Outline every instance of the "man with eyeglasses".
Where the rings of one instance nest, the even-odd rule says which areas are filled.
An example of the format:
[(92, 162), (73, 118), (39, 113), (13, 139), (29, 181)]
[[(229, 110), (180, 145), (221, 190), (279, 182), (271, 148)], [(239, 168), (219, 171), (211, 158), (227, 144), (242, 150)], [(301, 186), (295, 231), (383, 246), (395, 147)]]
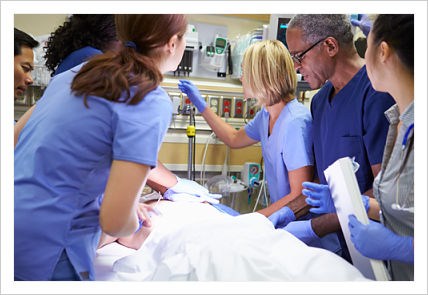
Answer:
[[(297, 15), (289, 22), (286, 37), (289, 50), (295, 63), (295, 69), (299, 71), (312, 89), (322, 88), (314, 95), (311, 104), (311, 111), (313, 119), (313, 137), (317, 176), (315, 181), (323, 185), (327, 184), (323, 171), (331, 164), (338, 159), (346, 156), (353, 157), (360, 167), (356, 174), (360, 191), (373, 198), (372, 185), (374, 178), (380, 170), (385, 142), (388, 129), (388, 123), (383, 113), (395, 103), (389, 94), (376, 92), (372, 87), (366, 71), (365, 62), (358, 54), (354, 46), (352, 28), (349, 17), (345, 15), (317, 15)], [(326, 234), (337, 233), (340, 241), (340, 245), (332, 239), (323, 242), (325, 248), (343, 256), (349, 260), (349, 255), (340, 229), (340, 225), (336, 213), (332, 213), (319, 216), (314, 215), (308, 220), (300, 220), (289, 223), (284, 229), (290, 232), (308, 244), (313, 243), (321, 237), (325, 240)], [(303, 183), (303, 187), (311, 189), (303, 190), (302, 194), (319, 193), (329, 193), (324, 186), (311, 183)], [(300, 198), (306, 199), (306, 195), (301, 195)]]

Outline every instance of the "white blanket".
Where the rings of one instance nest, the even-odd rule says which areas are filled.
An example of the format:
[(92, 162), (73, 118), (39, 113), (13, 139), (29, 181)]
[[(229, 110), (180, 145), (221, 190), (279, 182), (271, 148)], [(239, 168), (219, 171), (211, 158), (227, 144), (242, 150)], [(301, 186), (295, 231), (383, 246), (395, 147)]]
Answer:
[(224, 281), (263, 281), (267, 280), (282, 281), (327, 281), (366, 280), (356, 268), (340, 257), (326, 250), (309, 247), (289, 233), (283, 230), (276, 230), (268, 219), (257, 213), (248, 214), (235, 217), (220, 213), (211, 206), (194, 203), (188, 204), (173, 203), (163, 209), (164, 217), (139, 250), (133, 254), (117, 260), (113, 266), (114, 275), (109, 279), (116, 280), (148, 281), (153, 280), (169, 281), (174, 280)]

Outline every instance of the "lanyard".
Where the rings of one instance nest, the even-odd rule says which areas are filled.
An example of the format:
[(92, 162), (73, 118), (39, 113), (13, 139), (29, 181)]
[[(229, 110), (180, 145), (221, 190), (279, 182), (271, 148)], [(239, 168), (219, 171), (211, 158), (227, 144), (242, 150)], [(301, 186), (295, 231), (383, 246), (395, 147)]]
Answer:
[(402, 146), (402, 150), (404, 150), (406, 145), (407, 140), (410, 132), (414, 127), (414, 123), (412, 123), (407, 129), (403, 139)]
[(409, 190), (403, 204), (401, 205), (400, 205), (398, 200), (399, 182), (402, 170), (404, 167), (403, 163), (403, 159), (404, 151), (410, 131), (414, 128), (414, 123), (412, 123), (407, 129), (404, 136), (402, 144), (400, 160), (400, 165), (399, 172), (397, 177), (396, 186), (396, 202), (390, 207), (395, 210), (399, 210), (403, 211), (414, 212), (414, 208), (409, 208), (405, 207), (408, 201), (410, 193), (414, 186), (414, 182), (411, 188)]

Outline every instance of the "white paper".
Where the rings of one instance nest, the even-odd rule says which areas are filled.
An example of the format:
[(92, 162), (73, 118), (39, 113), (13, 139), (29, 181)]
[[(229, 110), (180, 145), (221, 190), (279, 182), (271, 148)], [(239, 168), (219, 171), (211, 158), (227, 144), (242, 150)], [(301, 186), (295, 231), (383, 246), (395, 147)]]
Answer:
[(370, 259), (362, 255), (355, 248), (351, 240), (348, 224), (349, 221), (348, 216), (352, 214), (363, 224), (368, 224), (369, 220), (363, 204), (357, 180), (353, 171), (351, 160), (348, 156), (338, 160), (328, 167), (324, 172), (327, 181), (331, 192), (332, 198), (334, 202), (343, 234), (351, 256), (354, 266), (360, 270), (363, 275), (367, 278), (375, 280), (389, 280), (389, 276), (385, 266), (382, 261)]

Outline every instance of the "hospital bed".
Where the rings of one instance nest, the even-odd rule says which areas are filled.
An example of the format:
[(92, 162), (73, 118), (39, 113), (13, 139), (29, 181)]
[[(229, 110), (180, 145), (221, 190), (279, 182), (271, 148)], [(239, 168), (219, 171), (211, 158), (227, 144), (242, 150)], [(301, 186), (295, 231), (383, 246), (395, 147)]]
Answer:
[(234, 217), (220, 212), (208, 204), (194, 203), (166, 202), (157, 208), (163, 213), (157, 221), (156, 227), (147, 238), (139, 250), (130, 249), (117, 243), (112, 243), (97, 250), (97, 255), (94, 263), (96, 280), (121, 281), (267, 281), (359, 281), (367, 280), (354, 266), (335, 254), (323, 249), (309, 247), (289, 233), (281, 229), (276, 230), (268, 219), (257, 212)]

